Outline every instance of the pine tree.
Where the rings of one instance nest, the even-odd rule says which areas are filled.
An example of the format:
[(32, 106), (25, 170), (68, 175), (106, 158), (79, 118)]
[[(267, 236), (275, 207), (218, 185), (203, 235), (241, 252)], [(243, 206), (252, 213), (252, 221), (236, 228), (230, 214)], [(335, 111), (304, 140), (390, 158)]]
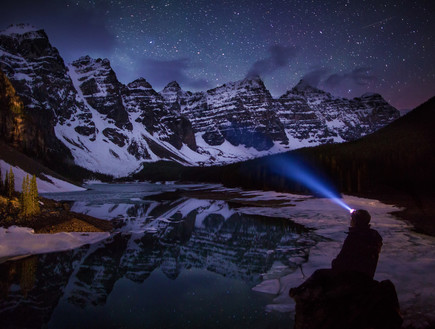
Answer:
[(29, 179), (28, 175), (23, 178), (22, 187), (22, 192), (20, 197), (21, 213), (22, 216), (26, 217), (31, 214), (30, 213), (29, 184)]
[(10, 168), (10, 169), (8, 177), (8, 183), (7, 196), (10, 198), (12, 198), (15, 192), (15, 181), (14, 174), (11, 167)]
[(34, 174), (31, 180), (28, 175), (23, 179), (22, 186), (22, 191), (20, 199), (21, 209), (21, 215), (26, 217), (40, 213), (40, 211), (37, 186), (36, 177)]
[(5, 176), (3, 191), (3, 195), (7, 196), (9, 188), (8, 189), (9, 179), (9, 175), (8, 171), (6, 171)]
[(39, 198), (37, 186), (36, 177), (34, 174), (30, 182), (30, 194), (32, 214), (36, 214), (40, 212), (39, 202)]

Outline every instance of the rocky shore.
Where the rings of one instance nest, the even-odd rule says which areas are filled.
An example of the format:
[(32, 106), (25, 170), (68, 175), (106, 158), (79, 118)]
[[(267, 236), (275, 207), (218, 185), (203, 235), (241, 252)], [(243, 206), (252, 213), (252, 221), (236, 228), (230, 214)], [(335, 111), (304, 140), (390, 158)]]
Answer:
[(71, 232), (108, 232), (112, 231), (112, 224), (110, 221), (98, 219), (84, 214), (76, 213), (71, 211), (68, 203), (62, 202), (58, 202), (48, 199), (40, 197), (40, 206), (41, 210), (39, 214), (26, 218), (19, 215), (19, 203), (17, 198), (9, 199), (0, 196), (0, 227), (9, 227), (14, 225), (19, 226), (32, 228), (35, 233), (48, 233)]

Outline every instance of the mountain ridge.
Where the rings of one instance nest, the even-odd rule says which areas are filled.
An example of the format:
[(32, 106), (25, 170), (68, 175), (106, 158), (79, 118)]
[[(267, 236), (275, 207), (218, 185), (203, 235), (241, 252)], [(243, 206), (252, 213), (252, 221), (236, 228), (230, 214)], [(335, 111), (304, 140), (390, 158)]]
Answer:
[(22, 25), (11, 27), (0, 33), (0, 66), (24, 103), (24, 112), (34, 116), (45, 116), (46, 126), (41, 122), (37, 123), (38, 128), (45, 133), (41, 135), (47, 149), (53, 149), (58, 158), (65, 158), (86, 169), (116, 176), (125, 176), (140, 170), (144, 163), (166, 160), (194, 166), (217, 165), (245, 160), (307, 146), (353, 140), (376, 130), (399, 117), (399, 112), (390, 105), (378, 94), (366, 95), (351, 100), (335, 97), (302, 81), (279, 98), (273, 98), (259, 76), (250, 77), (201, 92), (184, 91), (176, 81), (171, 82), (159, 93), (143, 78), (139, 78), (125, 85), (119, 81), (108, 59), (95, 59), (84, 55), (66, 66), (57, 49), (52, 46), (43, 30)]

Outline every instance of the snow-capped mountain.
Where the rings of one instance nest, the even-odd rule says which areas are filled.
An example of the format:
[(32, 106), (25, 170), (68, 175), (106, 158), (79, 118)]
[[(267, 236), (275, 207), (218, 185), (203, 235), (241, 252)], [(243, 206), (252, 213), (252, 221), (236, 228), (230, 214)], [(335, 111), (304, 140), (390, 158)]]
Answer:
[[(93, 171), (121, 176), (140, 170), (142, 163), (165, 159), (189, 165), (207, 165), (228, 163), (289, 150), (308, 145), (353, 140), (378, 129), (399, 117), (399, 112), (387, 103), (380, 95), (372, 94), (350, 100), (336, 97), (308, 85), (303, 81), (278, 99), (274, 99), (259, 77), (252, 77), (229, 83), (207, 91), (194, 93), (182, 90), (176, 81), (171, 82), (158, 94), (145, 79), (140, 78), (126, 85), (119, 82), (107, 59), (94, 59), (85, 55), (67, 66), (56, 49), (50, 43), (44, 31), (27, 25), (15, 25), (0, 33), (0, 68), (5, 74), (23, 103), (23, 111), (32, 119), (26, 121), (27, 133), (20, 148), (37, 149), (28, 145), (39, 143), (40, 155), (53, 154), (58, 158), (70, 159), (76, 164)], [(4, 131), (5, 120), (0, 120), (0, 125)]]
[(184, 102), (180, 102), (182, 112), (191, 122), (196, 132), (200, 132), (199, 136), (207, 145), (218, 146), (223, 145), (226, 141), (235, 146), (242, 145), (255, 151), (265, 151), (270, 149), (276, 144), (283, 147), (288, 146), (288, 140), (282, 124), (277, 115), (276, 102), (264, 85), (263, 81), (257, 76), (221, 86), (203, 93), (184, 96)]
[(354, 140), (377, 130), (393, 120), (399, 117), (399, 113), (397, 109), (388, 104), (379, 94), (369, 93), (365, 94), (360, 98), (348, 99), (335, 97), (328, 93), (313, 87), (301, 80), (295, 87), (280, 97), (279, 100), (283, 107), (280, 117), (285, 118), (283, 121), (289, 135), (296, 136), (301, 140), (307, 140), (311, 143), (319, 143), (338, 142)]

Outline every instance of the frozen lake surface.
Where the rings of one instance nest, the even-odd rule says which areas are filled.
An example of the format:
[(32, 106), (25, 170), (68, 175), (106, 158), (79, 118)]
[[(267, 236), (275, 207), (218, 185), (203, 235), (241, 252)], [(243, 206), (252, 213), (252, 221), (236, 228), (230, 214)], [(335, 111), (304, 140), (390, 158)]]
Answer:
[[(54, 199), (72, 201), (72, 210), (116, 222), (116, 232), (102, 241), (67, 251), (38, 254), (27, 258), (0, 264), (0, 322), (15, 328), (33, 327), (56, 328), (135, 328), (139, 327), (156, 328), (164, 327), (185, 328), (292, 328), (294, 315), (294, 302), (288, 295), (288, 290), (300, 284), (317, 269), (330, 267), (331, 261), (338, 253), (345, 238), (350, 214), (329, 200), (274, 192), (250, 191), (224, 188), (218, 185), (142, 184), (92, 185), (88, 191), (44, 195)], [(375, 280), (390, 279), (396, 287), (405, 323), (422, 329), (435, 320), (435, 238), (412, 232), (410, 226), (391, 215), (398, 208), (373, 200), (344, 196), (343, 200), (353, 208), (367, 209), (372, 216), (372, 225), (384, 238)]]

